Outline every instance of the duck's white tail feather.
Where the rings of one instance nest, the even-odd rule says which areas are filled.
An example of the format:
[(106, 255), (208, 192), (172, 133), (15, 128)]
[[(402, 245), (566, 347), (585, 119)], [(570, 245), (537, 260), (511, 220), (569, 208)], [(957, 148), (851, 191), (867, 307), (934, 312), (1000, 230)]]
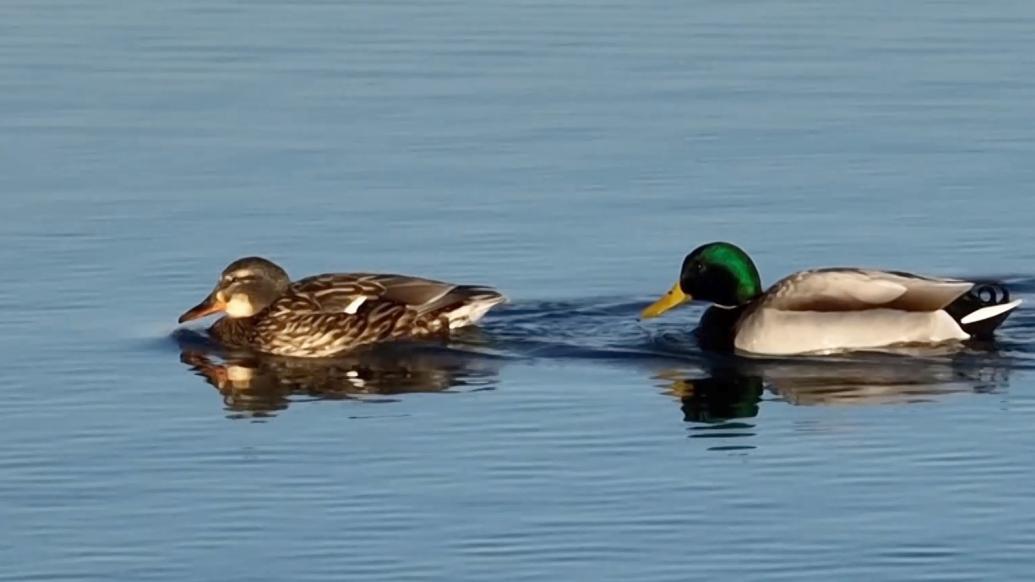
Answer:
[(475, 294), (466, 299), (463, 303), (445, 314), (449, 321), (449, 329), (455, 329), (475, 324), (493, 307), (507, 301), (506, 297), (486, 287), (484, 292)]
[(999, 316), (1007, 313), (1017, 308), (1023, 301), (1018, 299), (1011, 302), (981, 308), (967, 315), (960, 320), (960, 324), (965, 326)]

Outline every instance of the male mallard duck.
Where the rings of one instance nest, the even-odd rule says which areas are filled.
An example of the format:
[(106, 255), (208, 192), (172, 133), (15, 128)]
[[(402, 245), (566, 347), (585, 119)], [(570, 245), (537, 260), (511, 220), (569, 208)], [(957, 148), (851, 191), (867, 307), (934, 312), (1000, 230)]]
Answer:
[(743, 250), (731, 243), (717, 242), (698, 247), (685, 258), (678, 283), (665, 295), (642, 312), (642, 318), (653, 318), (693, 298), (715, 304), (703, 314), (698, 332), (704, 347), (767, 355), (785, 355), (871, 349), (903, 344), (931, 344), (990, 335), (1022, 301), (1010, 301), (1008, 292), (1003, 285), (924, 277), (906, 273), (850, 268), (835, 268), (804, 271), (786, 277), (763, 293), (757, 267)]
[(208, 331), (225, 346), (240, 347), (277, 355), (303, 357), (329, 357), (346, 352), (360, 346), (386, 341), (448, 336), (450, 330), (476, 323), (492, 307), (507, 299), (490, 287), (461, 285), (402, 275), (357, 273), (316, 275), (292, 283), (287, 273), (275, 263), (259, 257), (247, 257), (233, 262), (223, 272), (213, 291), (203, 301), (179, 317), (181, 323), (219, 312), (226, 312)]

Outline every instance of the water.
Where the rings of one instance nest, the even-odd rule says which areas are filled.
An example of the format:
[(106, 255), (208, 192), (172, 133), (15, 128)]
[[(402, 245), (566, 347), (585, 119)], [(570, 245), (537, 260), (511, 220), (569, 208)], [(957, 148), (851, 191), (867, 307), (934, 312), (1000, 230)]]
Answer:
[[(732, 239), (751, 251), (767, 282), (810, 265), (869, 265), (946, 275), (1006, 277), (1021, 298), (1035, 299), (1035, 235), (1032, 230), (1035, 5), (1024, 2), (697, 2), (235, 2), (6, 1), (0, 5), (0, 270), (0, 365), (4, 403), (0, 421), (0, 580), (678, 580), (718, 576), (768, 580), (1025, 578), (1032, 570), (1035, 384), (1035, 316), (1023, 311), (1007, 322), (997, 343), (960, 353), (758, 362), (706, 356), (685, 338), (698, 308), (640, 325), (635, 312), (672, 283), (683, 254), (704, 240)], [(335, 270), (395, 271), (498, 286), (514, 300), (456, 345), (407, 347), (323, 366), (218, 358), (190, 333), (173, 333), (175, 316), (198, 301), (228, 261), (248, 253), (269, 256), (297, 276)]]

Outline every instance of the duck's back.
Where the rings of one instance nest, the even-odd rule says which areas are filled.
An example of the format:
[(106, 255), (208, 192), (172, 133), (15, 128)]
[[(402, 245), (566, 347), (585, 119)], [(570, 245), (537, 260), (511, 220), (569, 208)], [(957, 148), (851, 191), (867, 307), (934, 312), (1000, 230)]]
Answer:
[(253, 343), (258, 350), (279, 355), (309, 357), (325, 357), (343, 353), (362, 346), (385, 341), (447, 336), (451, 330), (475, 323), (492, 307), (505, 301), (505, 296), (488, 287), (460, 285), (427, 279), (391, 274), (349, 273), (316, 275), (294, 282), (287, 293), (256, 318)]
[(829, 268), (797, 272), (775, 283), (760, 299), (764, 307), (789, 311), (847, 312), (883, 308), (907, 311), (932, 311), (944, 308), (974, 287), (974, 282), (951, 279), (938, 279), (898, 272), (849, 268)]

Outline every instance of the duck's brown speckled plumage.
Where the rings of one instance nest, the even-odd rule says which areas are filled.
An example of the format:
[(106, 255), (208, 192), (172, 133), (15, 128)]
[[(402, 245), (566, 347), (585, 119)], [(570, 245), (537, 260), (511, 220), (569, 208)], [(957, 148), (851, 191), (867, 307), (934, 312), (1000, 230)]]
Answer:
[(329, 357), (371, 344), (396, 340), (448, 337), (450, 330), (475, 323), (489, 308), (505, 301), (504, 296), (489, 287), (461, 285), (409, 276), (386, 274), (354, 273), (350, 274), (327, 274), (304, 278), (287, 286), (287, 290), (250, 317), (223, 317), (210, 328), (210, 334), (227, 347), (241, 347), (277, 355), (303, 357)]

